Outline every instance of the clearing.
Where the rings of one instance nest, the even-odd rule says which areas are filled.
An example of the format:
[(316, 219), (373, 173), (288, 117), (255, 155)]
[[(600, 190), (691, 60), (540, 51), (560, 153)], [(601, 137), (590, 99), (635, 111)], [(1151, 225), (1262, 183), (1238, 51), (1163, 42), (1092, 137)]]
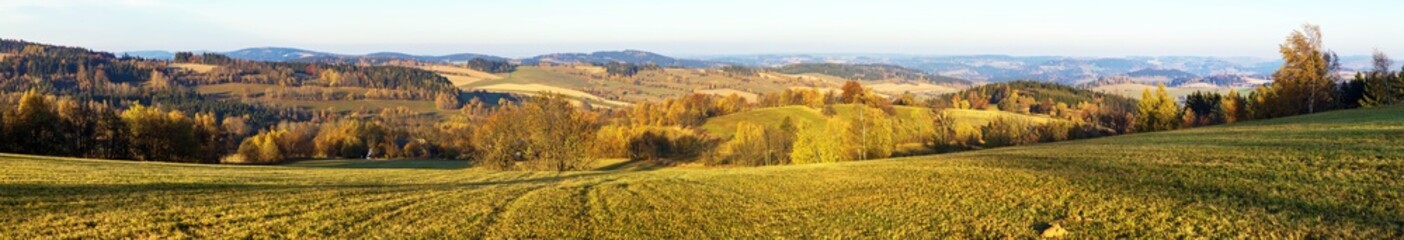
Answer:
[(214, 65), (205, 64), (189, 63), (174, 63), (169, 65), (170, 68), (174, 68), (192, 71), (193, 72), (202, 74), (210, 72), (218, 66)]

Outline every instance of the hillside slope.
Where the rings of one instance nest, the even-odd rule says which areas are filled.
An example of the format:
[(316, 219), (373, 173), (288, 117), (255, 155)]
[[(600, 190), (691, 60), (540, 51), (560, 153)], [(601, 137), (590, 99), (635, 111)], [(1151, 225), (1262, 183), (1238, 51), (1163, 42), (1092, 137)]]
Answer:
[(833, 164), (723, 169), (665, 169), (652, 171), (526, 172), (489, 172), (473, 169), (438, 169), (409, 164), (404, 168), (316, 168), (285, 166), (222, 166), (0, 156), (0, 217), (0, 234), (11, 237), (103, 238), (256, 237), (319, 238), (376, 237), (399, 238), (766, 238), (777, 235), (801, 238), (1033, 238), (1050, 223), (1059, 223), (1074, 238), (1404, 238), (1404, 140), (1404, 105), (1390, 108), (1342, 111), (1231, 125), (910, 158)]

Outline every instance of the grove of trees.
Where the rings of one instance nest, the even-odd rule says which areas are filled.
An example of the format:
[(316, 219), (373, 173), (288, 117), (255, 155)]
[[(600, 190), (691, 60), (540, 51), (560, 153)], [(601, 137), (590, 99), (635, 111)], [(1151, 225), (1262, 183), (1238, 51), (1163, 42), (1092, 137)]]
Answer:
[[(1340, 59), (1324, 47), (1320, 27), (1308, 25), (1290, 34), (1280, 49), (1285, 63), (1273, 76), (1273, 82), (1245, 94), (1197, 92), (1176, 100), (1163, 85), (1143, 92), (1137, 100), (1052, 83), (1021, 81), (987, 84), (932, 98), (878, 95), (858, 81), (845, 82), (837, 91), (797, 88), (759, 94), (754, 100), (733, 95), (690, 94), (618, 108), (597, 108), (561, 95), (479, 97), (480, 93), (464, 93), (434, 73), (407, 67), (317, 63), (273, 63), (238, 60), (216, 54), (178, 53), (174, 61), (121, 58), (84, 49), (0, 40), (0, 52), (9, 54), (0, 64), (0, 152), (133, 160), (208, 163), (265, 164), (314, 158), (393, 159), (428, 158), (463, 159), (486, 169), (560, 171), (591, 169), (596, 159), (617, 158), (658, 163), (753, 166), (836, 162), (885, 158), (907, 154), (957, 151), (1176, 129), (1360, 107), (1376, 107), (1404, 102), (1404, 71), (1391, 71), (1392, 61), (1382, 53), (1374, 54), (1374, 68), (1349, 80), (1336, 79)], [(314, 100), (360, 99), (407, 99), (432, 102), (440, 111), (423, 115), (405, 107), (374, 110), (337, 111), (278, 106), (247, 101), (253, 93), (233, 93), (225, 97), (196, 91), (193, 87), (229, 83), (271, 85), (279, 88), (259, 93), (263, 98)], [(722, 134), (703, 128), (712, 118), (765, 108), (796, 106), (816, 112), (819, 119), (785, 117), (782, 121), (739, 122)], [(849, 74), (885, 78), (911, 70), (867, 67), (851, 69), (812, 65)], [(601, 65), (612, 75), (634, 75), (657, 66), (613, 63)], [(510, 72), (511, 64), (479, 61), (476, 68)], [(215, 67), (204, 73), (182, 70), (172, 64), (207, 64)], [(993, 115), (987, 123), (957, 118), (957, 113)], [(359, 95), (339, 92), (341, 88), (363, 89)], [(731, 67), (740, 74), (752, 69)]]

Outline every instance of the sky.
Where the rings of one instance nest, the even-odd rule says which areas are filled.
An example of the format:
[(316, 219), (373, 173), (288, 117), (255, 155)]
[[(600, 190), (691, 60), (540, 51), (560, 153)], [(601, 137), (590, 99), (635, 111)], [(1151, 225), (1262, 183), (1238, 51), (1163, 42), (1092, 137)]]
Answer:
[(251, 47), (291, 47), (347, 54), (389, 51), (422, 54), (479, 53), (519, 57), (548, 53), (635, 49), (682, 56), (749, 54), (840, 53), (885, 53), (924, 55), (961, 55), (978, 54), (1092, 56), (1220, 56), (1277, 57), (1277, 47), (1290, 32), (1306, 23), (1321, 24), (1326, 46), (1342, 55), (1365, 55), (1377, 48), (1389, 53), (1404, 53), (1404, 18), (1393, 17), (1404, 10), (1404, 1), (1379, 0), (1303, 1), (1294, 0), (1262, 1), (1204, 0), (1147, 1), (1135, 0), (982, 0), (978, 1), (830, 0), (708, 0), (704, 1), (618, 0), (471, 0), (459, 1), (429, 0), (371, 1), (357, 0), (0, 0), (0, 38), (85, 47), (104, 51), (169, 50), (228, 51)]

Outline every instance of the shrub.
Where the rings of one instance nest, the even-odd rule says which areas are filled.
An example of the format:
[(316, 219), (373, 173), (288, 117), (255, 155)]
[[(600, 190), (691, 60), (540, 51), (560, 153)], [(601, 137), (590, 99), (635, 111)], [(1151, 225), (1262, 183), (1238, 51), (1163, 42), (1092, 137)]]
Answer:
[(798, 129), (791, 153), (790, 161), (795, 164), (822, 163), (852, 160), (851, 156), (843, 144), (843, 135), (847, 133), (849, 124), (841, 119), (830, 119), (827, 123), (822, 125), (816, 124), (802, 124)]
[(1039, 131), (1036, 131), (1033, 125), (1025, 120), (1012, 117), (1000, 116), (982, 129), (986, 147), (992, 147), (1022, 145), (1036, 143), (1040, 138)]
[(673, 127), (637, 127), (636, 134), (627, 140), (625, 147), (629, 159), (635, 161), (676, 161), (695, 157), (717, 145), (715, 140), (704, 137), (693, 130)]
[(763, 126), (741, 121), (737, 126), (737, 131), (733, 138), (718, 149), (720, 153), (722, 162), (716, 162), (712, 164), (732, 164), (752, 166), (788, 164), (790, 140), (793, 136), (780, 130), (763, 128)]

